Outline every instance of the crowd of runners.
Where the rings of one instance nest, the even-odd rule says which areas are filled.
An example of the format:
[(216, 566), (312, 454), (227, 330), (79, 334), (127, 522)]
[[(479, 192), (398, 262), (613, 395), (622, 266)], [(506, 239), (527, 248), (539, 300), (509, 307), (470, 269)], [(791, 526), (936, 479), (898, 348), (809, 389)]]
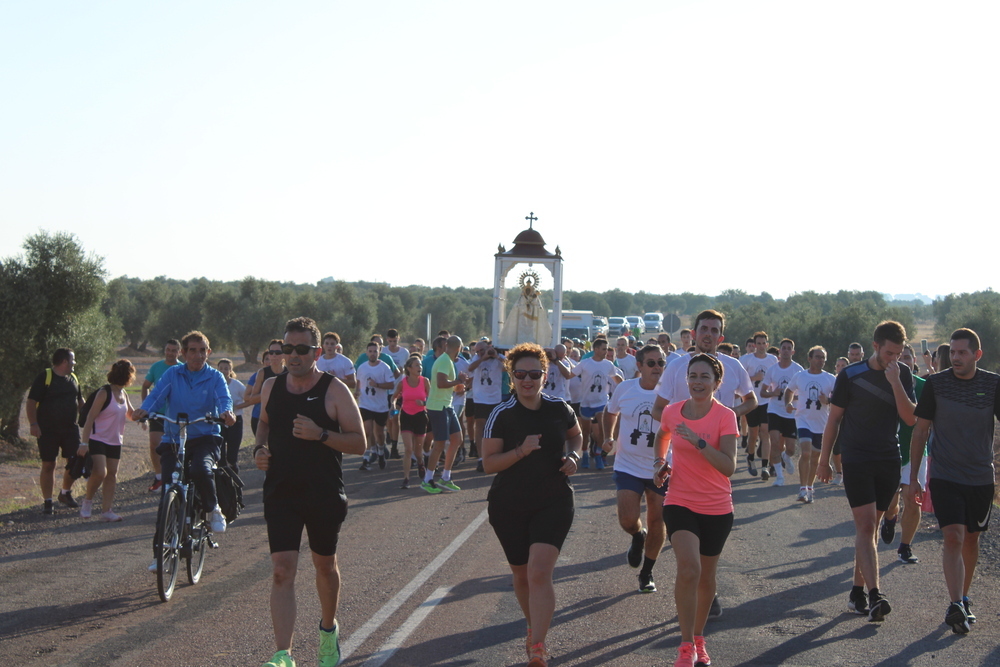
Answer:
[[(401, 474), (400, 488), (433, 494), (460, 492), (455, 467), (475, 459), (475, 474), (494, 475), (489, 497), (489, 518), (510, 566), (516, 596), (527, 622), (525, 649), (530, 667), (547, 666), (546, 636), (557, 604), (551, 574), (574, 517), (571, 477), (581, 468), (612, 469), (619, 525), (628, 537), (626, 560), (637, 572), (639, 593), (655, 593), (654, 566), (668, 540), (678, 565), (673, 588), (681, 634), (676, 665), (711, 665), (704, 634), (707, 620), (723, 612), (716, 594), (716, 565), (734, 522), (731, 477), (738, 473), (780, 488), (798, 476), (798, 493), (789, 492), (789, 502), (814, 503), (816, 482), (843, 486), (856, 531), (853, 585), (847, 596), (847, 610), (881, 623), (892, 610), (889, 596), (879, 585), (877, 538), (891, 544), (900, 525), (899, 562), (919, 564), (912, 547), (925, 494), (930, 494), (944, 540), (943, 571), (949, 599), (944, 622), (959, 634), (976, 622), (969, 596), (981, 532), (988, 528), (994, 492), (993, 445), (994, 419), (1000, 418), (1000, 376), (977, 367), (983, 352), (976, 332), (960, 328), (934, 353), (922, 349), (922, 368), (901, 324), (887, 320), (874, 329), (867, 358), (862, 343), (853, 343), (828, 373), (829, 352), (820, 345), (808, 347), (805, 368), (794, 361), (796, 342), (785, 337), (772, 347), (767, 332), (758, 331), (741, 346), (725, 340), (725, 315), (706, 309), (673, 341), (666, 332), (644, 342), (628, 336), (498, 350), (487, 337), (469, 344), (443, 330), (428, 345), (420, 338), (403, 347), (397, 330), (374, 335), (356, 361), (345, 357), (338, 333), (322, 333), (308, 317), (288, 321), (283, 337), (270, 340), (259, 371), (243, 386), (227, 358), (212, 367), (208, 337), (196, 331), (166, 343), (163, 360), (152, 365), (142, 385), (142, 405), (133, 408), (125, 391), (136, 375), (131, 362), (119, 360), (86, 408), (73, 371), (73, 351), (61, 348), (29, 391), (27, 412), (43, 463), (40, 480), (47, 515), (57, 502), (90, 519), (95, 495), (101, 490), (101, 520), (120, 521), (111, 504), (125, 421), (154, 413), (218, 414), (226, 426), (207, 423), (191, 432), (192, 473), (215, 533), (227, 528), (216, 501), (210, 468), (221, 460), (237, 467), (243, 408), (250, 409), (254, 464), (265, 472), (264, 511), (274, 573), (270, 602), (277, 652), (264, 667), (290, 667), (295, 614), (295, 577), (302, 531), (306, 529), (321, 605), (319, 664), (328, 667), (341, 659), (336, 611), (341, 587), (336, 555), (339, 531), (347, 513), (342, 454), (359, 454), (361, 472)], [(154, 492), (177, 463), (169, 458), (176, 435), (170, 424), (149, 422)], [(58, 454), (73, 462), (89, 453), (92, 469), (82, 506), (72, 497), (73, 465), (67, 465), (59, 495), (52, 499)]]

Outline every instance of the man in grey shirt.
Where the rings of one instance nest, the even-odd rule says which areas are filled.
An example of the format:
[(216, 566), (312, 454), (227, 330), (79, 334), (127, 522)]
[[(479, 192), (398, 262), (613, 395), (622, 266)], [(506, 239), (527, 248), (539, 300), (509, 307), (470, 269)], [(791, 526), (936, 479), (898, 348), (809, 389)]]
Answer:
[(928, 472), (935, 513), (943, 534), (943, 568), (950, 601), (944, 622), (956, 633), (966, 634), (975, 621), (968, 595), (978, 558), (980, 533), (988, 528), (994, 493), (995, 474), (993, 463), (994, 418), (1000, 419), (1000, 375), (976, 368), (982, 353), (979, 336), (972, 329), (961, 328), (952, 333), (950, 343), (951, 368), (928, 377), (915, 413), (917, 420), (911, 440), (911, 477), (907, 492), (919, 504), (922, 494), (916, 479), (931, 425), (935, 435)]

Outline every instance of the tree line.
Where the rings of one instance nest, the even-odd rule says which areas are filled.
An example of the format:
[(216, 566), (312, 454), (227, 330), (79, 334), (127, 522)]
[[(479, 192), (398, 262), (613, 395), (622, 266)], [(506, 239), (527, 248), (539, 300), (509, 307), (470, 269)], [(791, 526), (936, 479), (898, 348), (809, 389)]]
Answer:
[[(186, 281), (163, 277), (146, 280), (124, 276), (109, 279), (102, 258), (86, 251), (71, 234), (42, 232), (26, 238), (21, 256), (0, 260), (0, 301), (3, 305), (2, 329), (7, 345), (0, 349), (0, 437), (16, 437), (22, 399), (35, 375), (49, 365), (51, 354), (57, 347), (73, 347), (78, 360), (77, 374), (85, 388), (99, 386), (116, 349), (126, 344), (138, 351), (159, 350), (165, 341), (197, 328), (207, 333), (215, 349), (239, 350), (247, 360), (259, 360), (261, 352), (289, 318), (305, 314), (316, 320), (322, 330), (339, 332), (347, 354), (358, 355), (371, 334), (396, 327), (405, 341), (426, 336), (428, 314), (433, 331), (446, 328), (468, 341), (491, 333), (492, 293), (491, 288), (394, 286), (383, 283), (328, 280), (313, 284), (268, 281), (252, 277), (230, 282), (199, 279)], [(878, 292), (801, 293), (782, 300), (732, 289), (718, 295), (630, 293), (617, 288), (604, 292), (564, 290), (563, 309), (589, 310), (602, 315), (640, 314), (653, 311), (690, 316), (711, 306), (727, 315), (726, 338), (740, 345), (757, 330), (766, 330), (774, 341), (785, 336), (797, 340), (800, 363), (810, 345), (823, 344), (834, 358), (843, 354), (850, 343), (857, 340), (869, 348), (871, 330), (883, 319), (897, 319), (914, 335), (916, 319), (935, 319), (937, 339), (945, 340), (954, 328), (968, 325), (980, 333), (984, 344), (984, 365), (994, 368), (1000, 358), (1000, 295), (990, 290), (946, 297), (931, 304), (889, 302)], [(510, 290), (508, 304), (516, 297), (516, 290)], [(544, 296), (551, 308), (551, 293)]]

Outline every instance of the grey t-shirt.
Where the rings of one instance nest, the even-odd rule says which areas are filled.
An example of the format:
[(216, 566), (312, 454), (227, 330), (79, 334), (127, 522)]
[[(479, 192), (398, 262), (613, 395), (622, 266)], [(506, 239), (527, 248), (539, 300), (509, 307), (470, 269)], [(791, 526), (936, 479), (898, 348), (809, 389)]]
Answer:
[(934, 442), (928, 476), (960, 484), (975, 486), (993, 484), (995, 479), (993, 460), (994, 418), (1000, 419), (1000, 375), (979, 369), (973, 378), (965, 380), (956, 377), (951, 368), (928, 377), (915, 412), (916, 417), (933, 421)]

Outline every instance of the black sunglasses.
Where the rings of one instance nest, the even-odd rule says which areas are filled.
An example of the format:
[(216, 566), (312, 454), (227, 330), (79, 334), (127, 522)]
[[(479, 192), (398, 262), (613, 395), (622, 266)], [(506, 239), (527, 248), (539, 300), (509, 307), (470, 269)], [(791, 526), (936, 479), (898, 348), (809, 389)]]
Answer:
[(287, 344), (283, 344), (281, 348), (281, 353), (287, 355), (291, 355), (293, 352), (300, 356), (304, 356), (319, 348), (319, 346), (313, 346), (302, 344), (295, 345)]
[(666, 363), (663, 359), (655, 360), (656, 361), (649, 359), (644, 362), (647, 367), (652, 368), (656, 366), (665, 367)]
[(515, 379), (522, 380), (528, 377), (534, 380), (541, 379), (544, 373), (540, 370), (526, 370), (521, 369), (512, 371), (512, 374)]

